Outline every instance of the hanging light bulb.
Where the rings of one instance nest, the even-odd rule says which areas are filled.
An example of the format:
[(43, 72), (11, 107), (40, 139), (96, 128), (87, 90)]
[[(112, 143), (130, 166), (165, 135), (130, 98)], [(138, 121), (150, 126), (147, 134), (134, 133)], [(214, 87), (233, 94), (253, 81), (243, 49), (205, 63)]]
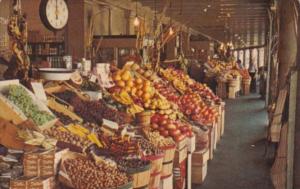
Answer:
[(140, 25), (140, 21), (137, 15), (136, 16), (133, 23), (135, 27), (136, 27)]
[(172, 27), (170, 27), (169, 30), (169, 35), (173, 35), (174, 33), (174, 31)]
[(138, 17), (138, 13), (137, 4), (137, 0), (136, 3), (136, 15), (133, 23), (135, 27), (139, 26), (140, 25), (140, 21)]

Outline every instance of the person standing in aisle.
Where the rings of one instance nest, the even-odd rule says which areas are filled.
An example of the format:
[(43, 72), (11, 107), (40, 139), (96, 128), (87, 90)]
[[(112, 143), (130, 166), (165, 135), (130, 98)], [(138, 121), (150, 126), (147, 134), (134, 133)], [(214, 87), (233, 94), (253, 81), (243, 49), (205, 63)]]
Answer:
[(251, 77), (250, 92), (255, 93), (256, 91), (256, 80), (257, 66), (253, 59), (250, 59), (249, 67), (248, 70)]
[(244, 69), (244, 67), (241, 60), (239, 59), (238, 58), (237, 63), (239, 69)]

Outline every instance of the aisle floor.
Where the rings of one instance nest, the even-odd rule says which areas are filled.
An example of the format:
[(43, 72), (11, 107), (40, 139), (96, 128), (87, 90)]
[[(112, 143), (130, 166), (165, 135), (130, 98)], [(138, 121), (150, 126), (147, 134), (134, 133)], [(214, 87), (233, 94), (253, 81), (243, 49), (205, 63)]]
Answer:
[(270, 179), (270, 165), (264, 157), (265, 142), (264, 137), (265, 129), (267, 125), (267, 114), (264, 108), (264, 101), (260, 100), (258, 95), (251, 95), (246, 97), (241, 97), (237, 99), (226, 101), (225, 133), (217, 147), (217, 149), (214, 154), (214, 159), (208, 162), (208, 173), (205, 182), (200, 186), (193, 186), (193, 189), (273, 189)]

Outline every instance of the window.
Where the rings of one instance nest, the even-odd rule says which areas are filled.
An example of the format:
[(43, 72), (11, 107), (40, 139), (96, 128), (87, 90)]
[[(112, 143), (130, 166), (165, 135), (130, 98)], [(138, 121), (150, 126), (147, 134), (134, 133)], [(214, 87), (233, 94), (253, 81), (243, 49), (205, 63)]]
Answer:
[(259, 51), (259, 60), (258, 65), (259, 67), (263, 67), (265, 63), (264, 64), (265, 58), (265, 48), (260, 48)]
[(248, 48), (246, 51), (245, 49), (245, 55), (244, 62), (245, 60), (244, 64), (246, 69), (250, 68), (249, 67), (250, 59), (250, 52)]

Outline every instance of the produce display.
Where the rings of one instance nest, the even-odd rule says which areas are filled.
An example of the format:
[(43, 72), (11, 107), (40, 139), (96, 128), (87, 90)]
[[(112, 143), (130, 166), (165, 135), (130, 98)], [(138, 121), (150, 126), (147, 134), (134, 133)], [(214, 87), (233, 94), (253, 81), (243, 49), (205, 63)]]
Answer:
[(100, 100), (98, 101), (84, 101), (73, 92), (69, 91), (64, 91), (66, 92), (57, 93), (53, 94), (71, 104), (74, 108), (75, 113), (82, 117), (86, 122), (88, 122), (96, 124), (101, 124), (103, 118), (109, 120), (114, 121), (120, 124), (130, 123), (131, 119), (129, 115), (123, 112), (120, 112), (107, 106), (106, 106), (104, 102)]
[(91, 144), (90, 141), (87, 140), (81, 137), (70, 132), (62, 127), (57, 128), (55, 127), (50, 128), (52, 129), (46, 130), (45, 129), (44, 134), (48, 136), (52, 137), (58, 140), (59, 141), (76, 146), (82, 149), (84, 149), (90, 145)]
[[(193, 131), (205, 129), (217, 120), (219, 115), (214, 106), (222, 101), (204, 84), (198, 83), (182, 71), (173, 68), (161, 69), (156, 73), (149, 65), (125, 64), (122, 69), (115, 68), (109, 71), (115, 86), (105, 89), (96, 82), (89, 81), (86, 77), (81, 82), (75, 84), (69, 81), (59, 82), (53, 82), (46, 92), (56, 103), (63, 104), (68, 110), (68, 114), (53, 105), (50, 112), (40, 111), (32, 99), (22, 87), (10, 85), (7, 97), (13, 103), (29, 118), (33, 120), (37, 125), (42, 125), (58, 117), (60, 121), (50, 128), (41, 131), (26, 124), (21, 124), (24, 128), (16, 130), (18, 138), (26, 145), (35, 150), (41, 149), (55, 152), (55, 158), (61, 157), (59, 166), (54, 168), (61, 174), (52, 174), (54, 182), (63, 188), (68, 187), (76, 189), (94, 189), (103, 188), (107, 189), (130, 188), (129, 184), (134, 187), (146, 173), (150, 175), (150, 171), (157, 170), (162, 171), (158, 173), (151, 172), (151, 178), (148, 185), (143, 183), (146, 187), (152, 188), (151, 181), (160, 179), (160, 174), (172, 173), (176, 163), (181, 163), (179, 159), (185, 155), (187, 149), (191, 151), (193, 141), (197, 140)], [(96, 101), (85, 97), (85, 91), (100, 91), (104, 98)], [(2, 164), (0, 159), (0, 172), (6, 165)], [(73, 112), (78, 116), (71, 116)], [(174, 158), (175, 154), (180, 158)]]
[(205, 103), (201, 98), (200, 96), (194, 93), (187, 93), (181, 97), (180, 101), (178, 101), (178, 107), (179, 105), (181, 111), (190, 118), (197, 123), (202, 125), (209, 124), (213, 123), (215, 120), (217, 115), (217, 111), (211, 107), (205, 104)]
[(61, 112), (56, 111), (56, 110), (50, 108), (51, 112), (52, 111), (56, 117), (58, 117), (61, 122), (65, 125), (69, 125), (69, 124), (77, 122), (78, 121), (74, 120), (70, 117)]
[(162, 151), (153, 144), (147, 140), (143, 138), (139, 138), (138, 140), (137, 138), (138, 143), (140, 146), (143, 153), (143, 156), (152, 155), (157, 155), (162, 154)]
[(136, 169), (147, 166), (150, 164), (150, 161), (134, 158), (121, 158), (117, 159), (117, 160), (119, 167), (119, 169), (126, 172), (131, 172), (135, 170), (133, 169)]
[[(138, 76), (131, 73), (130, 70), (124, 69), (123, 70), (119, 70), (114, 73), (113, 74), (113, 81), (115, 82), (116, 86), (113, 88), (111, 90), (113, 94), (117, 93), (126, 95), (125, 94), (127, 93), (129, 97), (126, 97), (132, 99), (134, 103), (143, 107), (147, 109), (156, 110), (156, 109), (161, 110), (169, 109), (171, 106), (169, 102), (161, 98), (156, 94), (156, 90), (153, 86), (151, 81), (144, 79)], [(128, 101), (130, 104), (129, 100)]]
[(55, 117), (48, 112), (40, 110), (38, 106), (37, 105), (33, 103), (33, 99), (29, 96), (26, 90), (22, 87), (18, 85), (10, 85), (9, 88), (8, 95), (7, 93), (7, 98), (17, 106), (25, 115), (27, 117), (33, 120), (35, 124), (40, 125), (42, 125), (54, 119)]
[(111, 166), (104, 163), (104, 162), (100, 163), (96, 163), (91, 160), (87, 160), (82, 158), (77, 158), (73, 159), (68, 159), (63, 162), (63, 166), (65, 167), (67, 174), (72, 182), (73, 186), (77, 189), (89, 189), (102, 188), (113, 189), (124, 185), (130, 182), (130, 178), (125, 173), (121, 171), (116, 167)]
[(218, 96), (214, 94), (212, 90), (204, 84), (203, 84), (196, 82), (194, 84), (190, 85), (189, 93), (190, 92), (195, 92), (201, 96), (201, 98), (205, 100), (205, 101), (212, 102), (219, 104), (221, 101), (221, 100)]
[(175, 145), (175, 144), (174, 140), (170, 137), (164, 137), (157, 131), (148, 129), (144, 129), (143, 131), (145, 136), (150, 142), (151, 143), (158, 148), (166, 147), (167, 146), (171, 146)]
[(140, 157), (142, 156), (142, 152), (141, 148), (139, 144), (136, 140), (131, 140), (130, 138), (126, 138), (116, 137), (118, 136), (112, 137), (100, 136), (100, 139), (104, 144), (110, 150), (112, 155), (117, 156), (125, 156)]
[(99, 91), (101, 90), (99, 85), (86, 79), (84, 79), (80, 87), (82, 89), (80, 90), (87, 91)]
[(158, 130), (161, 135), (165, 137), (172, 137), (175, 142), (178, 142), (182, 140), (187, 136), (192, 136), (192, 129), (190, 125), (181, 123), (180, 121), (175, 121), (171, 119), (166, 115), (156, 114), (154, 114), (151, 119), (151, 128), (155, 130)]

